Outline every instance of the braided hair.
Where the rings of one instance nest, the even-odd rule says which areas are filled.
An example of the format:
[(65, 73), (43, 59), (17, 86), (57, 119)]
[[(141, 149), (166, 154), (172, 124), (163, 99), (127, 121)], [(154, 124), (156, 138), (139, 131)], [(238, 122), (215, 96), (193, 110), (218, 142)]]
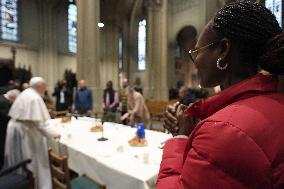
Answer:
[(273, 74), (284, 74), (284, 35), (274, 15), (265, 7), (257, 3), (249, 1), (238, 1), (226, 5), (220, 10), (216, 14), (210, 26), (210, 30), (220, 37), (226, 37), (236, 44), (239, 54), (241, 63), (250, 68), (253, 68), (256, 73), (258, 65), (263, 69)]

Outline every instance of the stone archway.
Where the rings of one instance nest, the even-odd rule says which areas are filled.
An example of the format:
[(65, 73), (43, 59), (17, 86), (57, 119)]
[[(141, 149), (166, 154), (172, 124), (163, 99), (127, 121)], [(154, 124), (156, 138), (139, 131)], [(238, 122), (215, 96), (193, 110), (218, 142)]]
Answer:
[(189, 25), (184, 27), (178, 32), (176, 39), (178, 45), (180, 50), (181, 57), (185, 59), (188, 59), (188, 51), (193, 48), (196, 42), (197, 32), (197, 31), (194, 26)]
[(191, 61), (190, 60), (188, 52), (191, 49), (193, 49), (196, 43), (197, 39), (197, 31), (195, 27), (191, 25), (187, 25), (187, 26), (182, 27), (177, 34), (176, 38), (177, 44), (177, 50), (175, 61), (175, 70), (176, 80), (175, 78), (176, 83), (183, 83), (188, 86), (195, 87), (196, 83), (192, 78), (196, 78), (194, 75), (194, 67)]

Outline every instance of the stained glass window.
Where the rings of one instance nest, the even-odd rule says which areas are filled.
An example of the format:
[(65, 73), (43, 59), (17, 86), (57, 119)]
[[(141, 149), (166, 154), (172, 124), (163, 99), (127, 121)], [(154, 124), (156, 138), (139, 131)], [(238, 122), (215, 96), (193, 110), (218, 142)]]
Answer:
[(1, 26), (0, 31), (1, 35), (1, 39), (5, 40), (14, 41), (18, 41), (18, 1), (16, 0), (1, 0), (1, 10), (0, 8), (1, 15), (0, 20), (1, 18)]
[(272, 11), (273, 14), (275, 15), (278, 22), (281, 27), (282, 25), (282, 0), (265, 0), (265, 6)]
[(123, 51), (122, 40), (122, 34), (119, 38), (119, 69), (122, 69), (123, 65), (123, 59), (122, 55)]
[(75, 3), (71, 0), (69, 0), (68, 13), (68, 47), (70, 52), (75, 53), (77, 52), (77, 7)]
[(138, 70), (145, 70), (146, 64), (146, 21), (145, 19), (141, 21), (140, 20), (138, 27)]

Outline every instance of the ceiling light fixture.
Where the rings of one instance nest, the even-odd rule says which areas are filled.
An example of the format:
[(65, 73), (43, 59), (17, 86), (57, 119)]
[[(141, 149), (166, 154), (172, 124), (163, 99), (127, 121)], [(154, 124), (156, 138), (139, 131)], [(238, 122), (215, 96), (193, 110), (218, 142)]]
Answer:
[(104, 23), (101, 22), (97, 24), (99, 28), (100, 26), (100, 28), (104, 27)]

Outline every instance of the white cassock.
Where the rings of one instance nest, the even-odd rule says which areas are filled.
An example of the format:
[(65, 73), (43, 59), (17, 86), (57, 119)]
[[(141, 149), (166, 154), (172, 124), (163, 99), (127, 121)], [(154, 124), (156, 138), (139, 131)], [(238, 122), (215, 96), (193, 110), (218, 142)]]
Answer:
[(13, 104), (10, 110), (9, 115), (11, 119), (8, 124), (5, 151), (5, 166), (11, 166), (23, 160), (30, 158), (33, 161), (27, 167), (33, 172), (35, 179), (35, 184), (37, 189), (50, 189), (52, 188), (50, 171), (48, 157), (48, 152), (47, 145), (46, 136), (53, 137), (55, 134), (48, 130), (45, 124), (46, 120), (50, 119), (48, 111), (40, 95), (32, 88), (28, 88), (20, 94), (16, 100)]

